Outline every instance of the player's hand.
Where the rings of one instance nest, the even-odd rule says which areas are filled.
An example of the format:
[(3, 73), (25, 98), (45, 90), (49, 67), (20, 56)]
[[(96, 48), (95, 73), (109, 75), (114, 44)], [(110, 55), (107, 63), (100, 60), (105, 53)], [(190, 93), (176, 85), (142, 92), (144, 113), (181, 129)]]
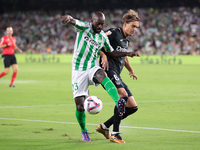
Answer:
[(11, 46), (13, 44), (10, 42), (6, 45)]
[(68, 23), (71, 21), (72, 17), (69, 15), (66, 15), (62, 16), (62, 22), (63, 24)]
[(127, 56), (131, 57), (135, 56), (140, 57), (140, 55), (136, 52), (129, 52), (128, 51)]
[(133, 77), (133, 81), (135, 78), (137, 81), (137, 75), (132, 71), (129, 72), (130, 77)]
[(19, 53), (22, 53), (22, 50), (19, 50)]
[(101, 63), (104, 70), (108, 70), (109, 68), (107, 57), (106, 55), (102, 57)]

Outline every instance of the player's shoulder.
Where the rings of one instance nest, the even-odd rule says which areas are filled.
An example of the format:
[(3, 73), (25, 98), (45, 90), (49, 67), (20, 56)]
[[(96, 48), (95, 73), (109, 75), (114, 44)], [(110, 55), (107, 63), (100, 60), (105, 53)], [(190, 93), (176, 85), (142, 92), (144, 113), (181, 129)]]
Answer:
[(84, 24), (84, 25), (89, 27), (91, 24), (90, 22), (83, 21), (76, 19), (75, 18), (76, 24)]
[(105, 32), (107, 36), (115, 36), (113, 35), (117, 36), (115, 35), (120, 34), (120, 32), (119, 28), (111, 28), (105, 31)]
[(3, 38), (1, 39), (5, 39), (8, 38), (8, 37), (9, 36), (5, 35), (1, 37)]

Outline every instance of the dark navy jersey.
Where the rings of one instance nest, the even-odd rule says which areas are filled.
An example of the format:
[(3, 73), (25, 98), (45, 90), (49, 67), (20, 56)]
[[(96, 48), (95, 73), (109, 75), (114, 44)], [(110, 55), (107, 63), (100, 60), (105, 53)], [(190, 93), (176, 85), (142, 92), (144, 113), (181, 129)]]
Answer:
[[(115, 28), (117, 29), (112, 28), (106, 31), (106, 35), (108, 36), (110, 43), (114, 50), (122, 52), (127, 52), (128, 50), (128, 46), (129, 40), (127, 39), (126, 38), (124, 34), (122, 29), (120, 28)], [(124, 66), (125, 62), (125, 57), (114, 57), (108, 56), (108, 54), (104, 51), (105, 55), (106, 54), (109, 64), (109, 70), (111, 69), (115, 71), (116, 73), (120, 75), (121, 72)]]

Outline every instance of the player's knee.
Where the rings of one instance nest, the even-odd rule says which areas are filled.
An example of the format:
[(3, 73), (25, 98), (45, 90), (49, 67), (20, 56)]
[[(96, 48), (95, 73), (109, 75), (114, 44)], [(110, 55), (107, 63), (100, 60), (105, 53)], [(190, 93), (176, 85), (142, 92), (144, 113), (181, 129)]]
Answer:
[(13, 69), (13, 72), (18, 72), (18, 69), (16, 68), (17, 69)]
[(101, 82), (105, 79), (104, 78), (108, 77), (107, 76), (104, 70), (101, 71), (100, 71), (96, 74), (96, 78), (99, 83), (103, 83)]
[(6, 75), (9, 74), (9, 70), (5, 70), (5, 73)]
[(76, 107), (79, 112), (83, 112), (84, 110), (84, 106), (80, 104), (78, 105), (76, 105)]
[(117, 90), (120, 98), (121, 97), (128, 97), (128, 95), (126, 91), (125, 92), (124, 88), (118, 88)]
[(134, 113), (138, 110), (138, 106), (134, 107), (126, 107), (125, 109), (125, 113), (122, 117), (122, 119), (124, 119), (130, 115)]
[(84, 111), (84, 105), (85, 97), (83, 96), (78, 96), (80, 97), (76, 97), (75, 100), (76, 105), (76, 109), (80, 112)]

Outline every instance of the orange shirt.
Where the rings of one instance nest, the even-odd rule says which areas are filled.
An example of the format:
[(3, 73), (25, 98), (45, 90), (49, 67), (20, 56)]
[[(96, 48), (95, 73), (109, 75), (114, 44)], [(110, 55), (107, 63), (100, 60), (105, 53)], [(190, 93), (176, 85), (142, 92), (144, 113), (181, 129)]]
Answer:
[(12, 37), (9, 37), (6, 35), (2, 37), (0, 42), (0, 46), (1, 45), (7, 44), (11, 42), (12, 44), (11, 45), (4, 48), (3, 51), (3, 55), (14, 55), (15, 52), (14, 49), (16, 43), (16, 39), (15, 38), (11, 36)]

